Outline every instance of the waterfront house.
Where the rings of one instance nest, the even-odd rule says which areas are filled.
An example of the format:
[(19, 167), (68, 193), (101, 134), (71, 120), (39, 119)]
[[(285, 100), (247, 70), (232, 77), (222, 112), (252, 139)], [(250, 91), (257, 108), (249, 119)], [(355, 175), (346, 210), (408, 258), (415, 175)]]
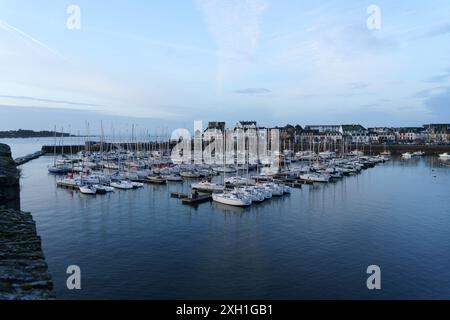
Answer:
[(305, 125), (305, 130), (316, 130), (320, 133), (333, 132), (339, 133), (341, 128), (341, 126), (339, 125), (307, 125), (306, 127)]
[(419, 144), (424, 142), (426, 137), (426, 130), (422, 127), (403, 127), (397, 129), (397, 139), (399, 143), (414, 143)]
[(396, 137), (394, 129), (386, 127), (375, 127), (373, 128), (368, 128), (371, 143), (388, 144), (392, 144), (396, 143)]
[(215, 121), (213, 122), (209, 122), (208, 125), (207, 129), (214, 130), (218, 130), (222, 132), (226, 131), (225, 130), (226, 123), (224, 122), (219, 122)]
[(368, 144), (370, 143), (370, 139), (368, 130), (361, 125), (357, 124), (352, 124), (348, 125), (341, 125), (340, 127), (340, 131), (346, 141), (356, 144)]
[(245, 131), (251, 129), (258, 129), (256, 121), (240, 121), (236, 124), (235, 129), (243, 129)]
[(449, 144), (450, 142), (450, 124), (429, 124), (422, 126), (425, 128), (426, 132), (426, 142), (430, 143), (439, 144)]

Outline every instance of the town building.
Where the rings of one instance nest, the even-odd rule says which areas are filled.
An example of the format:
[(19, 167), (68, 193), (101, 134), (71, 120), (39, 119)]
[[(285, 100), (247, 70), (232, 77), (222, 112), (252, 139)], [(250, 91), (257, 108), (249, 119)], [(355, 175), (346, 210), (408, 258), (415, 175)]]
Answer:
[(340, 128), (340, 132), (343, 136), (344, 139), (348, 142), (356, 144), (368, 144), (370, 143), (370, 139), (369, 135), (368, 130), (361, 125), (357, 124), (351, 124), (349, 125), (341, 125)]

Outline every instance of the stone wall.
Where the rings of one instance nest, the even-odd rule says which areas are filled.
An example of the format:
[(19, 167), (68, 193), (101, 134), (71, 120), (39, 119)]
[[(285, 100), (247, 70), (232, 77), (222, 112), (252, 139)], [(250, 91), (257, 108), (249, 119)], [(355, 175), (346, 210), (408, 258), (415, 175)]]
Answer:
[(0, 143), (0, 300), (23, 300), (48, 299), (53, 298), (53, 282), (47, 271), (47, 266), (41, 245), (41, 240), (37, 233), (35, 223), (30, 213), (20, 212), (20, 192), (19, 173), (12, 158), (9, 146)]
[(0, 208), (0, 300), (38, 300), (54, 298), (52, 290), (53, 288), (53, 282), (47, 271), (47, 264), (41, 246), (41, 240), (36, 231), (35, 223), (30, 213), (26, 213), (10, 209)]
[(20, 210), (20, 190), (19, 173), (17, 169), (14, 161), (11, 156), (11, 152), (10, 147), (4, 144), (0, 144), (0, 206), (16, 210)]

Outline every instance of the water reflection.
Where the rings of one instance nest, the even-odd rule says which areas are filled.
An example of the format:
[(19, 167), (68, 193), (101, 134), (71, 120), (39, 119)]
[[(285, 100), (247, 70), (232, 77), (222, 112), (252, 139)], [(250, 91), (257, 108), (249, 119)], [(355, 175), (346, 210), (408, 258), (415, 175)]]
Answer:
[[(216, 203), (205, 203), (195, 207), (184, 206), (179, 199), (169, 197), (171, 192), (188, 193), (189, 183), (146, 186), (142, 189), (117, 192), (101, 196), (83, 196), (77, 192), (57, 188), (55, 177), (47, 174), (46, 166), (52, 161), (52, 157), (44, 157), (23, 166), (22, 207), (34, 215), (59, 298), (292, 298), (373, 298), (365, 287), (365, 269), (369, 264), (380, 263), (385, 277), (384, 288), (377, 298), (449, 298), (450, 291), (450, 259), (448, 255), (450, 239), (449, 193), (450, 169), (434, 156), (404, 161), (397, 159), (334, 183), (309, 185), (293, 190), (290, 196), (272, 199), (249, 208), (235, 208)], [(82, 292), (70, 292), (65, 289), (66, 269), (68, 264), (78, 264), (82, 267), (85, 284)]]

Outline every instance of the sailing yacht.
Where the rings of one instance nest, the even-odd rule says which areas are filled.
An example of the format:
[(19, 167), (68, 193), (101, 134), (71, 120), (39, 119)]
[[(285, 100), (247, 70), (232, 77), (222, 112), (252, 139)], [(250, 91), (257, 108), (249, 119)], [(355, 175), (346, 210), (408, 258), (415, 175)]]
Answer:
[(130, 190), (134, 188), (134, 186), (130, 183), (126, 181), (121, 181), (119, 182), (113, 182), (109, 185), (112, 187), (116, 189), (126, 190)]
[(409, 152), (404, 153), (402, 154), (402, 158), (407, 159), (409, 159), (413, 157), (413, 154)]
[(450, 159), (450, 155), (447, 151), (446, 153), (441, 154), (440, 153), (439, 158), (444, 160), (448, 160)]
[(316, 182), (327, 183), (330, 181), (331, 177), (329, 174), (321, 173), (306, 173), (300, 175), (300, 179), (311, 182)]
[(234, 206), (243, 207), (247, 207), (251, 205), (252, 204), (252, 200), (247, 196), (241, 193), (233, 192), (224, 192), (226, 193), (217, 194), (213, 194), (213, 201), (223, 204)]
[(245, 196), (249, 197), (252, 201), (253, 202), (258, 202), (256, 203), (262, 202), (266, 199), (263, 193), (259, 192), (258, 189), (257, 189), (253, 187), (243, 187), (245, 188), (240, 188), (236, 191), (240, 192), (239, 191), (243, 193)]
[(225, 188), (223, 187), (225, 186), (221, 185), (209, 182), (210, 181), (201, 181), (203, 182), (192, 184), (191, 187), (192, 189), (200, 191), (209, 192), (223, 192)]
[(85, 186), (80, 186), (79, 189), (82, 194), (91, 195), (95, 195), (97, 193), (97, 189), (94, 186), (90, 185), (83, 185)]

